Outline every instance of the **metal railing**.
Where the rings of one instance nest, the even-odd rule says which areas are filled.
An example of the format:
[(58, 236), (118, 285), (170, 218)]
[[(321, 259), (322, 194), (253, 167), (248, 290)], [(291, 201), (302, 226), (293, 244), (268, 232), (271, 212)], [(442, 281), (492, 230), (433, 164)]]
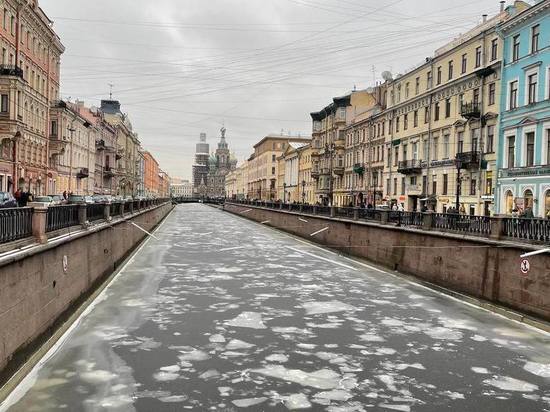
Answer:
[(69, 205), (62, 205), (49, 207), (47, 211), (46, 218), (46, 232), (50, 232), (68, 227), (75, 226), (79, 224), (79, 219), (78, 212), (79, 206), (74, 204)]
[(88, 221), (91, 222), (97, 221), (103, 219), (104, 219), (105, 215), (104, 212), (105, 208), (105, 204), (88, 204), (86, 208), (86, 216)]
[(112, 203), (109, 205), (110, 209), (109, 214), (111, 217), (115, 217), (120, 216), (123, 214), (124, 210), (124, 203), (120, 202), (114, 202), (116, 203)]
[(5, 209), (0, 209), (0, 243), (5, 243), (21, 239), (32, 236), (32, 220), (33, 208), (7, 208)]
[(550, 242), (550, 219), (536, 219), (514, 218), (503, 218), (502, 233), (503, 236), (515, 239), (543, 242)]
[[(550, 242), (550, 219), (534, 219), (499, 217), (476, 216), (455, 214), (394, 211), (385, 209), (336, 207), (302, 204), (283, 204), (279, 202), (269, 203), (264, 207), (298, 212), (307, 215), (317, 215), (325, 217), (331, 216), (353, 220), (377, 222), (394, 226), (421, 228), (436, 230), (442, 232), (457, 233), (495, 239), (505, 239), (534, 242)], [(230, 203), (243, 204), (262, 207), (262, 202), (242, 200), (231, 200)]]
[(491, 221), (490, 217), (452, 214), (433, 213), (432, 226), (433, 228), (456, 232), (461, 232), (470, 234), (490, 236), (491, 232)]

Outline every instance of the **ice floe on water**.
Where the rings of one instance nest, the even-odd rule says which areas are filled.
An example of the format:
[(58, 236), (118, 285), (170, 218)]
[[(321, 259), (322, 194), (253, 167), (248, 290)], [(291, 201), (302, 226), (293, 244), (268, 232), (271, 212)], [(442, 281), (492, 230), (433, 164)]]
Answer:
[(104, 370), (96, 370), (92, 371), (84, 372), (80, 374), (80, 379), (88, 383), (93, 384), (99, 384), (108, 382), (116, 378), (118, 376), (111, 372)]
[(233, 400), (232, 402), (235, 406), (243, 408), (245, 408), (253, 406), (258, 405), (266, 401), (268, 398), (264, 397), (260, 397), (258, 398), (253, 398), (243, 399)]
[(463, 335), (459, 330), (454, 330), (449, 328), (441, 327), (435, 327), (424, 330), (423, 332), (434, 339), (445, 340), (458, 340), (462, 339)]
[(310, 315), (331, 313), (347, 311), (354, 311), (358, 309), (351, 305), (339, 301), (333, 300), (335, 301), (325, 301), (323, 302), (319, 301), (307, 302), (302, 305), (306, 311), (306, 315)]
[(160, 382), (171, 381), (175, 380), (180, 377), (178, 373), (169, 372), (161, 371), (156, 373), (153, 376), (154, 379)]
[(209, 337), (209, 341), (213, 343), (225, 343), (226, 341), (226, 340), (223, 335), (219, 334), (214, 334)]
[(176, 365), (171, 365), (169, 366), (165, 366), (160, 368), (160, 371), (167, 372), (175, 373), (180, 371), (180, 366)]
[(489, 374), (489, 373), (488, 369), (481, 367), (471, 367), (471, 370), (476, 373), (479, 374)]
[(284, 403), (287, 409), (291, 410), (306, 409), (311, 408), (312, 404), (309, 401), (306, 395), (302, 393), (298, 393), (296, 394), (292, 394), (286, 397), (283, 397)]
[(399, 411), (404, 412), (410, 412), (411, 409), (409, 405), (401, 404), (392, 404), (382, 403), (378, 405), (379, 407), (391, 410)]
[(230, 326), (237, 327), (257, 329), (265, 329), (267, 328), (263, 322), (261, 313), (255, 312), (243, 312), (235, 318), (226, 322), (226, 324)]
[(220, 374), (217, 370), (213, 369), (209, 369), (211, 370), (208, 370), (199, 375), (199, 378), (205, 380), (211, 379), (212, 378), (216, 378), (220, 376)]
[(236, 339), (232, 339), (226, 346), (226, 350), (233, 351), (231, 350), (247, 349), (251, 348), (257, 345), (249, 343)]
[(538, 390), (538, 386), (521, 380), (506, 376), (499, 376), (492, 379), (488, 379), (483, 381), (485, 384), (493, 386), (498, 388), (502, 390), (510, 391), (525, 392), (532, 392)]
[(312, 372), (307, 372), (296, 369), (288, 369), (281, 365), (269, 365), (264, 368), (251, 370), (251, 372), (299, 384), (305, 386), (311, 387), (324, 390), (338, 388), (341, 375), (329, 369), (324, 369)]
[(334, 390), (320, 392), (315, 394), (312, 400), (317, 403), (325, 405), (330, 405), (331, 401), (339, 401), (344, 402), (354, 397), (349, 391), (347, 391), (340, 389), (332, 389)]
[(180, 351), (181, 355), (178, 356), (179, 360), (184, 362), (203, 361), (208, 359), (211, 357), (205, 352), (197, 349), (191, 348), (191, 350), (187, 351)]
[(525, 366), (524, 364), (524, 369), (532, 374), (546, 378), (550, 378), (550, 364), (544, 364), (533, 362), (526, 362)]
[(367, 333), (359, 336), (359, 339), (366, 342), (384, 342), (385, 340), (384, 338), (378, 335), (371, 333)]
[(275, 362), (284, 363), (288, 361), (288, 356), (287, 356), (283, 354), (273, 354), (266, 357), (265, 360), (269, 362)]

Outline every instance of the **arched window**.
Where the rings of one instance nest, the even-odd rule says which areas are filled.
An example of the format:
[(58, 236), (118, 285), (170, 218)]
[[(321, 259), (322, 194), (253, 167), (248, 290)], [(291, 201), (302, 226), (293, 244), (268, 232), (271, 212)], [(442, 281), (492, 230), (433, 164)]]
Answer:
[(531, 190), (530, 189), (526, 189), (524, 193), (524, 207), (525, 209), (529, 208), (533, 209), (533, 194)]
[(512, 191), (507, 191), (505, 195), (505, 210), (506, 214), (511, 214), (513, 209), (514, 209), (514, 197)]

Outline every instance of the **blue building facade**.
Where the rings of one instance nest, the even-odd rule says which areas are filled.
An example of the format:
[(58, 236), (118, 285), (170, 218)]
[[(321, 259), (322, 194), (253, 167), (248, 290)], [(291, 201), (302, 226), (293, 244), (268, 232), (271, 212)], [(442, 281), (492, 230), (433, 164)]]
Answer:
[(498, 27), (498, 31), (503, 39), (502, 90), (500, 104), (499, 140), (497, 161), (498, 175), (495, 195), (498, 214), (511, 214), (514, 208), (521, 212), (531, 208), (535, 217), (548, 217), (550, 210), (550, 0), (542, 0)]

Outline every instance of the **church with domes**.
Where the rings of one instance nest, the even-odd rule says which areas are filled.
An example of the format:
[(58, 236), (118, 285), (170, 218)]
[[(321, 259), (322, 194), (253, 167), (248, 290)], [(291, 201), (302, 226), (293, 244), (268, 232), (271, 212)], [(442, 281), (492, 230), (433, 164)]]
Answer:
[(211, 155), (208, 162), (208, 172), (206, 186), (206, 196), (214, 198), (219, 197), (225, 197), (225, 178), (228, 173), (236, 169), (237, 163), (236, 157), (230, 153), (225, 135), (226, 131), (225, 127), (222, 127), (220, 140), (217, 148), (214, 154)]

